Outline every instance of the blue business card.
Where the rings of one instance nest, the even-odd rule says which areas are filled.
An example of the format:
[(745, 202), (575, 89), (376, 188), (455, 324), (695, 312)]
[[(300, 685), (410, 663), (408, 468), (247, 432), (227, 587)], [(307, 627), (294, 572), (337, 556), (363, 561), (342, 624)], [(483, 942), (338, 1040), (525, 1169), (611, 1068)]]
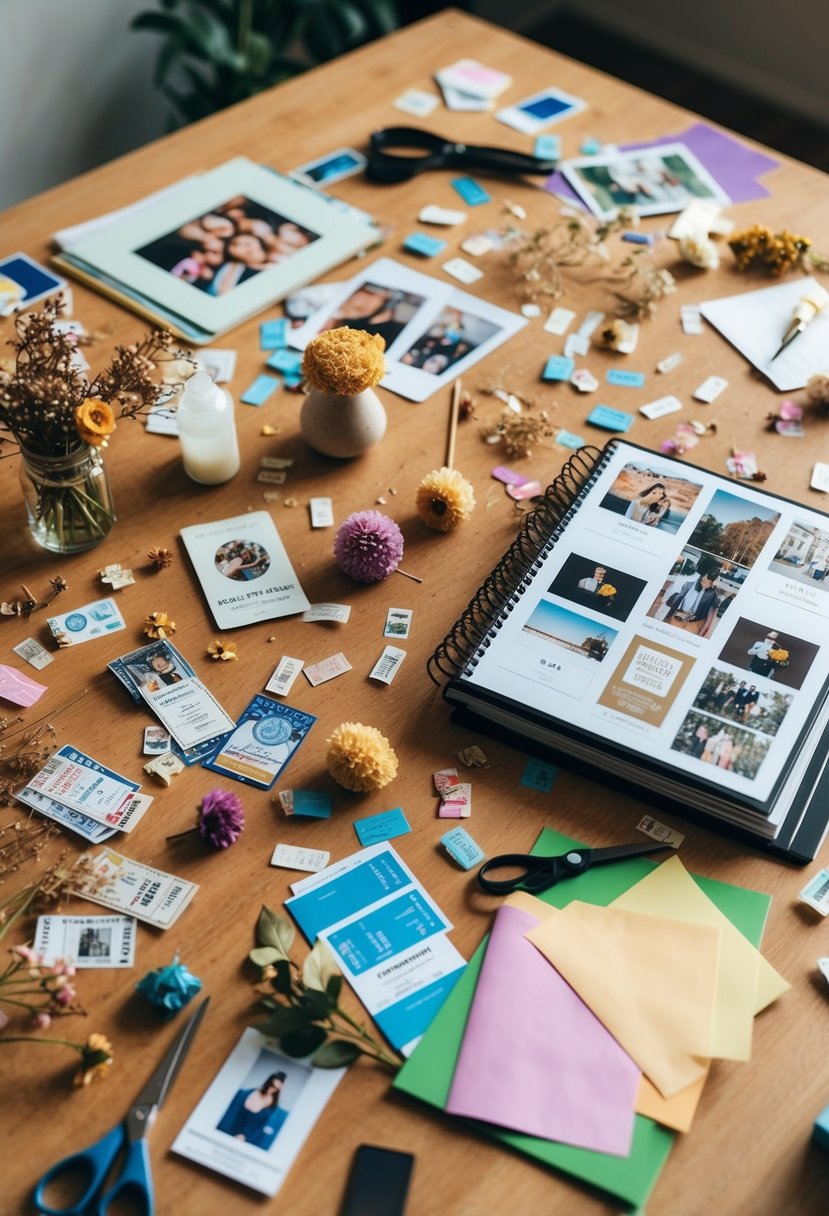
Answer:
[(561, 355), (552, 355), (548, 359), (542, 372), (542, 379), (546, 381), (563, 381), (568, 380), (573, 373), (575, 366), (574, 359)]
[(466, 204), (470, 206), (477, 206), (491, 201), (491, 197), (481, 185), (470, 177), (452, 178), (450, 183)]
[(242, 403), (257, 406), (262, 406), (279, 386), (279, 380), (266, 375), (260, 375), (240, 397)]
[(595, 407), (587, 417), (586, 421), (591, 425), (614, 432), (627, 432), (634, 422), (634, 416), (624, 411), (613, 409), (606, 405), (600, 404)]
[(555, 435), (555, 442), (570, 449), (578, 449), (584, 446), (586, 442), (584, 438), (580, 436), (562, 429)]
[(293, 789), (293, 815), (301, 817), (331, 818), (333, 798), (330, 793), (309, 790)]
[(353, 824), (356, 833), (361, 845), (366, 846), (382, 842), (409, 833), (411, 829), (401, 808), (397, 808), (357, 820)]

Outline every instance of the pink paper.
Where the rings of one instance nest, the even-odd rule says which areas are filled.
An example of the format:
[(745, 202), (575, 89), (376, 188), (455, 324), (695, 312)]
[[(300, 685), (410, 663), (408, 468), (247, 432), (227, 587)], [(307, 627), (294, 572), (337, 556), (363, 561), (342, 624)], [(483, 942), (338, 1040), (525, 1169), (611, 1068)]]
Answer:
[(630, 1151), (641, 1071), (548, 961), (523, 935), (541, 922), (529, 912), (506, 904), (497, 913), (474, 995), (446, 1109), (453, 1114), (477, 1119), (535, 1136), (617, 1156), (627, 1156)]
[(39, 683), (25, 675), (8, 666), (0, 664), (0, 697), (20, 707), (28, 707), (35, 703), (43, 694), (46, 690), (46, 686)]

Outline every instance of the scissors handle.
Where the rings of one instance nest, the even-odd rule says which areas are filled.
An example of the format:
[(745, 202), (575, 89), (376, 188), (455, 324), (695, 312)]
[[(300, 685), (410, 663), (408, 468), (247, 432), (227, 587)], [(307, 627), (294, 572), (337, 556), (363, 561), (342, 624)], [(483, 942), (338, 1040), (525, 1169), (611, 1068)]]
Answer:
[[(451, 167), (476, 168), (504, 174), (549, 174), (556, 168), (556, 162), (501, 148), (471, 145), (444, 139), (420, 128), (408, 127), (391, 127), (374, 131), (370, 138), (370, 152), (366, 172), (370, 179), (387, 184), (403, 182), (426, 170)], [(407, 155), (394, 149), (418, 150), (423, 155)]]
[[(134, 1210), (143, 1212), (145, 1216), (153, 1216), (154, 1209), (148, 1151), (145, 1139), (128, 1142), (125, 1125), (120, 1122), (99, 1140), (86, 1149), (60, 1160), (45, 1173), (36, 1185), (34, 1196), (36, 1210), (43, 1216), (103, 1216), (116, 1198), (128, 1192), (135, 1198)], [(68, 1206), (54, 1208), (46, 1199), (47, 1190), (62, 1177), (82, 1171), (89, 1176), (83, 1193)], [(118, 1174), (112, 1186), (106, 1193), (102, 1192), (103, 1184), (122, 1150), (123, 1154)]]
[(154, 1216), (154, 1203), (148, 1146), (144, 1138), (127, 1143), (119, 1174), (112, 1187), (98, 1198), (98, 1206), (90, 1209), (97, 1216), (107, 1216), (111, 1205), (118, 1199), (126, 1195), (130, 1196), (132, 1203), (129, 1210), (147, 1216)]
[[(563, 877), (579, 874), (591, 865), (592, 850), (588, 848), (574, 848), (566, 854), (546, 857), (527, 854), (509, 854), (499, 855), (485, 862), (478, 871), (477, 880), (482, 889), (493, 894), (508, 894), (520, 889), (532, 893), (542, 891), (554, 885)], [(493, 879), (487, 875), (496, 870), (517, 867), (521, 871), (508, 879)]]

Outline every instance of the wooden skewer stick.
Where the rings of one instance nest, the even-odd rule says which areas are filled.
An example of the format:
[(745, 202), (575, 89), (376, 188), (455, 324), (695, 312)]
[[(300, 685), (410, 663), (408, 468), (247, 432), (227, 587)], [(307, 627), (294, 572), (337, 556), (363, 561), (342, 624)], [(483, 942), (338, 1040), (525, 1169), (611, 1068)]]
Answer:
[(460, 379), (456, 379), (453, 385), (447, 446), (445, 463), (445, 467), (452, 469), (454, 465), (457, 430), (462, 389), (462, 383)]
[(404, 576), (410, 579), (419, 583), (423, 583), (423, 579), (419, 577), (408, 572), (404, 571), (398, 567), (395, 572)]

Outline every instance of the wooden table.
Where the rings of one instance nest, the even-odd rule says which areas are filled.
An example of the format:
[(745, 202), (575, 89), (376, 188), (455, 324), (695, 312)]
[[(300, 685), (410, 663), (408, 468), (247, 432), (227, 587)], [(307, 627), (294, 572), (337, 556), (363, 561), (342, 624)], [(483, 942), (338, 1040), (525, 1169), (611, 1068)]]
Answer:
[[(298, 435), (299, 397), (282, 392), (261, 410), (238, 406), (243, 469), (229, 485), (201, 489), (183, 474), (177, 444), (124, 423), (106, 452), (120, 520), (99, 549), (64, 561), (34, 549), (27, 536), (14, 458), (0, 464), (6, 555), (2, 598), (13, 598), (21, 580), (38, 590), (59, 573), (71, 586), (57, 606), (66, 610), (104, 594), (96, 572), (110, 561), (134, 567), (137, 584), (118, 594), (128, 631), (57, 655), (44, 674), (49, 691), (25, 719), (53, 712), (83, 687), (87, 697), (55, 723), (58, 735), (120, 771), (141, 778), (140, 739), (146, 718), (104, 670), (111, 658), (141, 644), (144, 615), (166, 609), (179, 625), (174, 640), (232, 715), (262, 688), (282, 653), (314, 661), (342, 648), (355, 670), (326, 688), (296, 684), (290, 702), (320, 718), (290, 769), (290, 785), (336, 791), (331, 821), (286, 821), (267, 795), (239, 787), (248, 814), (245, 835), (226, 855), (165, 843), (165, 835), (189, 827), (202, 794), (223, 782), (198, 767), (153, 790), (156, 804), (123, 851), (202, 884), (193, 905), (167, 934), (140, 928), (135, 972), (86, 972), (79, 986), (90, 1017), (66, 1025), (77, 1039), (98, 1028), (114, 1039), (116, 1063), (105, 1085), (71, 1093), (64, 1058), (57, 1049), (8, 1046), (3, 1057), (3, 1213), (20, 1212), (36, 1176), (57, 1157), (96, 1138), (123, 1112), (171, 1034), (133, 993), (137, 978), (179, 953), (214, 998), (195, 1049), (154, 1130), (151, 1151), (160, 1213), (255, 1212), (262, 1206), (255, 1194), (168, 1154), (173, 1138), (248, 1021), (252, 989), (242, 965), (261, 903), (279, 909), (294, 875), (267, 864), (277, 839), (330, 849), (334, 859), (356, 851), (352, 818), (401, 805), (414, 829), (396, 846), (456, 926), (451, 937), (467, 957), (488, 928), (495, 900), (473, 895), (471, 885), (441, 854), (430, 775), (476, 738), (455, 726), (425, 671), (425, 661), (514, 535), (519, 515), (489, 473), (499, 457), (472, 420), (459, 427), (457, 465), (474, 483), (479, 506), (467, 526), (445, 537), (421, 525), (412, 506), (417, 482), (444, 461), (448, 392), (418, 406), (383, 393), (390, 426), (384, 442), (359, 461), (336, 463), (312, 454)], [(557, 128), (569, 156), (589, 134), (611, 143), (680, 131), (691, 117), (677, 108), (462, 14), (447, 12), (18, 206), (2, 216), (2, 246), (45, 258), (51, 231), (131, 201), (176, 179), (242, 154), (285, 170), (344, 144), (362, 146), (375, 126), (409, 121), (390, 104), (408, 86), (429, 88), (431, 72), (466, 53), (513, 75), (512, 101), (553, 83), (589, 101), (587, 111)], [(686, 821), (669, 817), (686, 835), (682, 861), (693, 871), (774, 894), (764, 950), (793, 988), (757, 1021), (751, 1065), (715, 1063), (693, 1131), (678, 1141), (647, 1210), (653, 1215), (815, 1216), (828, 1210), (829, 1160), (809, 1143), (812, 1122), (829, 1099), (827, 992), (814, 961), (828, 951), (826, 933), (794, 903), (807, 872), (788, 867)], [(347, 1076), (302, 1153), (273, 1208), (297, 1216), (334, 1216), (354, 1149), (362, 1141), (410, 1150), (417, 1156), (409, 1213), (473, 1216), (506, 1212), (612, 1213), (618, 1205), (391, 1094), (385, 1072), (362, 1064)], [(780, 400), (719, 337), (684, 337), (678, 322), (678, 306), (765, 283), (737, 276), (727, 250), (720, 271), (707, 274), (674, 264), (679, 289), (644, 327), (633, 365), (649, 372), (647, 389), (604, 397), (627, 409), (671, 391), (687, 402), (683, 415), (719, 423), (693, 453), (699, 463), (720, 471), (732, 445), (755, 449), (771, 489), (820, 507), (823, 500), (808, 489), (811, 461), (827, 457), (826, 422), (810, 417), (805, 441), (769, 434), (764, 417)], [(249, 627), (237, 634), (239, 663), (213, 664), (205, 653), (215, 631), (177, 538), (181, 526), (264, 507), (255, 473), (265, 452), (296, 458), (286, 490), (300, 506), (273, 505), (272, 512), (311, 601), (345, 601), (353, 606), (347, 626), (310, 625), (291, 619)], [(561, 770), (550, 795), (520, 787), (525, 755), (482, 739), (492, 767), (474, 772), (474, 816), (468, 826), (487, 854), (530, 847), (543, 825), (607, 844), (631, 839), (644, 805)], [(311, 531), (305, 503), (313, 493), (332, 496), (337, 520), (382, 500), (406, 535), (405, 567), (424, 577), (421, 586), (396, 576), (369, 589), (348, 582), (332, 561), (333, 531)], [(540, 385), (542, 362), (562, 346), (535, 322), (468, 375), (482, 424), (496, 419), (501, 405), (482, 391), (494, 384), (531, 394), (561, 426), (583, 434), (589, 405), (570, 388)], [(825, 177), (784, 158), (766, 179), (772, 196), (729, 209), (736, 222), (794, 228), (829, 246), (829, 192)], [(370, 797), (338, 791), (325, 772), (323, 742), (346, 719), (377, 725), (391, 739), (401, 761), (395, 784)], [(415, 265), (399, 248), (425, 202), (458, 206), (447, 173), (435, 173), (396, 187), (377, 187), (358, 177), (337, 192), (395, 227), (383, 252)], [(451, 255), (466, 235), (499, 223), (498, 199), (521, 203), (535, 223), (549, 222), (559, 206), (529, 182), (503, 182), (480, 175), (496, 200), (449, 234)], [(407, 661), (389, 689), (368, 682), (389, 605), (415, 609)], [(133, 340), (144, 328), (134, 316), (75, 286), (75, 314), (92, 331), (106, 326), (110, 337), (90, 350), (95, 368), (116, 341)], [(531, 142), (482, 115), (451, 114), (441, 107), (424, 125), (462, 140), (528, 149)], [(264, 367), (255, 320), (218, 343), (238, 349), (237, 396)], [(489, 254), (477, 293), (516, 309), (522, 301), (505, 256)], [(578, 313), (609, 306), (605, 284), (571, 277), (562, 303)], [(546, 484), (557, 473), (567, 453), (552, 443), (515, 466)], [(44, 613), (27, 621), (3, 620), (4, 653), (28, 635), (47, 642)], [(652, 423), (638, 417), (630, 438), (654, 449), (675, 430), (676, 416)], [(728, 378), (729, 389), (714, 406), (690, 406), (691, 391), (711, 373)], [(175, 565), (160, 574), (149, 568), (144, 555), (155, 544), (176, 550)], [(669, 378), (652, 375), (656, 362), (676, 349), (685, 359)], [(586, 362), (602, 380), (612, 357), (594, 349)], [(259, 436), (263, 421), (281, 427), (276, 439)], [(675, 247), (664, 242), (657, 255), (671, 263)]]

